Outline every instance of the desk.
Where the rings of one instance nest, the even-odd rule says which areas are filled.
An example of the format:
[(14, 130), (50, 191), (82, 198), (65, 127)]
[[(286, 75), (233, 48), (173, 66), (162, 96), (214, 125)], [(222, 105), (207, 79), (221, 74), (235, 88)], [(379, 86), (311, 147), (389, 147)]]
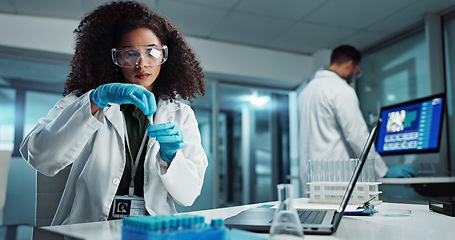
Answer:
[(376, 180), (382, 184), (389, 185), (403, 185), (412, 187), (415, 191), (423, 196), (432, 197), (446, 197), (455, 196), (455, 177), (416, 177), (412, 178), (380, 178)]
[(415, 177), (411, 178), (380, 178), (376, 179), (377, 182), (381, 182), (383, 184), (424, 184), (445, 183), (455, 183), (455, 177)]
[[(406, 217), (388, 217), (378, 214), (370, 217), (362, 216), (344, 216), (336, 233), (330, 236), (312, 235), (305, 235), (305, 240), (318, 239), (408, 239), (416, 240), (423, 239), (454, 239), (455, 235), (455, 218), (432, 212), (428, 209), (428, 205), (385, 203), (375, 206), (379, 212), (386, 212), (393, 209), (407, 209), (411, 210), (411, 215)], [(49, 230), (71, 234), (86, 239), (121, 240), (121, 220), (113, 221), (88, 223), (60, 226), (44, 227)], [(191, 212), (191, 214), (197, 214), (205, 217), (207, 222), (214, 218), (226, 218), (234, 215), (248, 208), (271, 203), (262, 203), (233, 207)], [(296, 199), (293, 204), (297, 207), (305, 206), (309, 208), (314, 208), (315, 204), (309, 204), (307, 199)]]

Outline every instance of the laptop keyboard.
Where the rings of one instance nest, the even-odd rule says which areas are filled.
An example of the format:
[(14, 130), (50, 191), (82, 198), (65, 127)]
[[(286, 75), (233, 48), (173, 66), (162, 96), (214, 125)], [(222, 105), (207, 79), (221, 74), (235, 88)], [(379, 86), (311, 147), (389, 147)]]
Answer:
[(300, 220), (302, 224), (318, 224), (322, 223), (323, 219), (327, 212), (326, 210), (297, 210)]

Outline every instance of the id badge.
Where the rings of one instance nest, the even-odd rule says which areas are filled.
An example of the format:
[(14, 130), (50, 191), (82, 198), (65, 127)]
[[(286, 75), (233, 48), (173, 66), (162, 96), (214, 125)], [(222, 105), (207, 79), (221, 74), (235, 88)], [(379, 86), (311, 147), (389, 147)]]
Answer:
[(133, 197), (127, 196), (115, 196), (113, 203), (112, 212), (112, 217), (119, 218), (131, 217), (136, 216), (144, 216), (146, 212), (145, 207), (145, 202), (143, 197), (131, 196)]

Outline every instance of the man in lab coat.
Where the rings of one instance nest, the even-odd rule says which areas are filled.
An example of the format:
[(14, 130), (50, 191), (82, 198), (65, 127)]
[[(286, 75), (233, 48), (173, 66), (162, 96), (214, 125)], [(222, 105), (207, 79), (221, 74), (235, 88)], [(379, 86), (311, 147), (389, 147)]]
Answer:
[[(299, 95), (300, 133), (300, 176), (303, 190), (302, 194), (306, 196), (308, 188), (306, 183), (308, 179), (308, 160), (340, 160), (360, 157), (369, 132), (359, 107), (359, 101), (354, 89), (350, 85), (358, 74), (361, 55), (359, 51), (350, 45), (342, 45), (332, 50), (330, 66), (325, 70), (317, 71), (314, 77), (307, 85)], [(383, 160), (375, 150), (370, 151), (369, 158), (375, 159), (375, 169), (376, 177), (412, 177), (413, 171), (403, 166), (397, 166), (388, 168)]]

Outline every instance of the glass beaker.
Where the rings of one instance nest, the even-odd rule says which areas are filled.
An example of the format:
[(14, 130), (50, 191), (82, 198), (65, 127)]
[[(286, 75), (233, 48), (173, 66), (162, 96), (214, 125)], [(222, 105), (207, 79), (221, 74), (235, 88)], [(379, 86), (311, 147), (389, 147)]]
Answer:
[(275, 212), (274, 216), (270, 230), (270, 237), (273, 239), (303, 239), (304, 235), (302, 226), (299, 218), (297, 212), (293, 206), (292, 201), (292, 184), (279, 184), (277, 187), (278, 191), (279, 205)]

